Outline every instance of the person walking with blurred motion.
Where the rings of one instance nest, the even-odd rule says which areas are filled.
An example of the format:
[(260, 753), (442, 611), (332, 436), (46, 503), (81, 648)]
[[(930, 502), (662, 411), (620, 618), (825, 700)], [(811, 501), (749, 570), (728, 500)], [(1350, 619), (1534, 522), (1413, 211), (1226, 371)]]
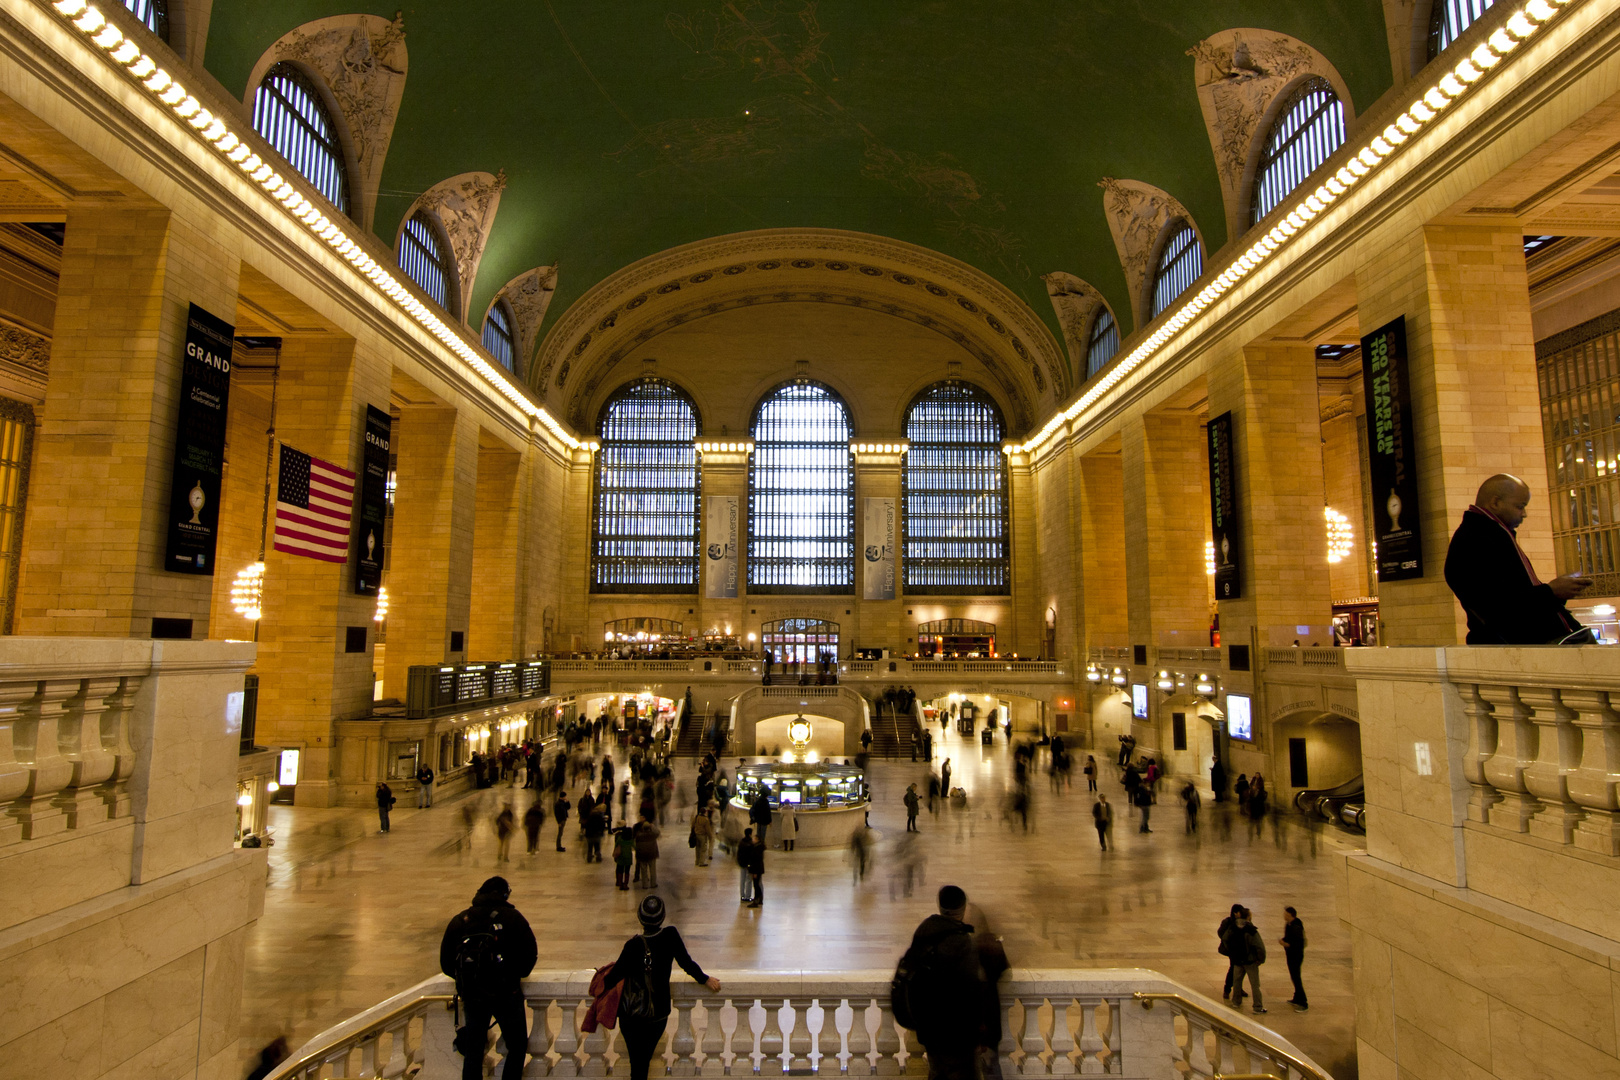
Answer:
[(605, 988), (621, 986), (617, 1017), (630, 1063), (630, 1080), (647, 1080), (652, 1054), (666, 1029), (671, 1009), (670, 980), (673, 965), (678, 964), (687, 975), (713, 992), (721, 991), (721, 981), (705, 973), (689, 954), (677, 928), (665, 925), (666, 911), (662, 898), (650, 894), (640, 903), (637, 913), (642, 932), (628, 939), (604, 981)]
[(512, 806), (508, 803), (497, 815), (494, 822), (494, 826), (498, 843), (498, 862), (508, 862), (512, 836), (515, 830), (515, 816)]
[(524, 816), (523, 826), (526, 838), (526, 853), (532, 855), (537, 853), (545, 818), (545, 813), (537, 797), (530, 805)]
[(691, 832), (695, 842), (696, 865), (700, 867), (709, 866), (714, 843), (714, 825), (710, 810), (706, 805), (696, 811), (693, 819)]
[(659, 856), (658, 840), (662, 832), (653, 819), (653, 815), (646, 815), (634, 828), (633, 832), (637, 869), (637, 879), (644, 888), (657, 888), (657, 863)]
[(379, 781), (376, 786), (375, 796), (380, 820), (380, 832), (387, 834), (390, 830), (390, 812), (396, 801), (389, 786), (384, 781)]
[(1201, 796), (1193, 783), (1189, 781), (1184, 787), (1181, 793), (1181, 797), (1184, 803), (1186, 818), (1185, 832), (1189, 834), (1196, 833), (1198, 828), (1198, 821), (1201, 805)]
[(500, 1075), (503, 1080), (522, 1080), (527, 1042), (527, 1026), (521, 980), (531, 972), (537, 960), (537, 943), (529, 924), (510, 902), (510, 888), (504, 877), (491, 877), (480, 886), (470, 906), (450, 921), (442, 938), (439, 956), (441, 971), (454, 979), (460, 1006), (465, 1012), (466, 1024), (457, 1030), (455, 1049), (463, 1055), (462, 1080), (482, 1080), (489, 1027), (493, 1019), (508, 1050)]
[(1092, 811), (1094, 823), (1099, 839), (1101, 850), (1107, 851), (1109, 847), (1109, 841), (1113, 819), (1112, 807), (1108, 802), (1105, 794), (1099, 793), (1098, 798), (1093, 807)]
[(622, 891), (628, 891), (630, 887), (631, 870), (634, 857), (634, 841), (630, 827), (622, 824), (613, 834), (613, 856), (615, 864), (615, 887)]
[(908, 787), (903, 799), (907, 815), (907, 832), (918, 832), (916, 821), (920, 808), (920, 800), (916, 788), (916, 784), (912, 783)]
[(1146, 783), (1140, 783), (1135, 789), (1132, 798), (1141, 815), (1141, 821), (1138, 833), (1144, 834), (1151, 833), (1150, 822), (1150, 814), (1152, 803), (1152, 790)]

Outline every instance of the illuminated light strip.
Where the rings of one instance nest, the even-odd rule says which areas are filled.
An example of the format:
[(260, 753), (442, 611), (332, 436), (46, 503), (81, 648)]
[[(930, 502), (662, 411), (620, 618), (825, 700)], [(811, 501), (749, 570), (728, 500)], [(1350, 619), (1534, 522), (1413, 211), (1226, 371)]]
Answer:
[(57, 0), (50, 6), (70, 25), (136, 80), (156, 102), (168, 107), (219, 154), (274, 199), (316, 239), (322, 241), (461, 360), (479, 373), (522, 413), (535, 420), (572, 449), (590, 445), (572, 435), (547, 411), (516, 390), (493, 364), (483, 358), (439, 316), (420, 301), (357, 242), (251, 150), (221, 117), (210, 114), (199, 101), (87, 0)]
[(1577, 0), (1530, 0), (1394, 119), (1387, 127), (1373, 134), (1358, 152), (1297, 204), (1268, 231), (1190, 299), (1181, 303), (1156, 331), (1108, 370), (1097, 384), (1047, 421), (1040, 431), (1011, 450), (1024, 454), (1037, 451), (1063, 428), (1149, 360), (1176, 334), (1242, 279), (1273, 256), (1341, 196), (1383, 165), (1401, 144), (1413, 137), (1520, 45)]

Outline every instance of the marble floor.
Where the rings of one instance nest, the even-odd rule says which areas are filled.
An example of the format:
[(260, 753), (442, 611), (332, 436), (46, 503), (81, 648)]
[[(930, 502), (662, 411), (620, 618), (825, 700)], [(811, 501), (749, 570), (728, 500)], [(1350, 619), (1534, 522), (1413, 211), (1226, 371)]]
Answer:
[[(935, 752), (953, 758), (953, 783), (969, 792), (968, 809), (923, 816), (920, 834), (907, 837), (901, 799), (907, 783), (927, 778), (922, 763), (873, 762), (871, 822), (879, 835), (874, 868), (857, 884), (844, 851), (772, 851), (766, 859), (766, 905), (756, 910), (739, 905), (736, 868), (722, 856), (698, 869), (672, 806), (659, 871), (662, 893), (696, 960), (711, 970), (891, 968), (942, 883), (959, 883), (991, 919), (1015, 966), (1150, 967), (1218, 998), (1226, 961), (1216, 953), (1215, 927), (1234, 901), (1250, 906), (1272, 949), (1261, 979), (1270, 1012), (1263, 1020), (1343, 1080), (1356, 1077), (1349, 937), (1338, 921), (1332, 882), (1342, 854), (1360, 846), (1360, 838), (1278, 817), (1257, 838), (1222, 805), (1208, 804), (1199, 834), (1185, 836), (1179, 802), (1154, 809), (1152, 834), (1140, 834), (1109, 766), (1101, 787), (1116, 805), (1115, 851), (1098, 850), (1083, 780), (1067, 793), (1053, 793), (1043, 772), (1034, 783), (1029, 831), (1002, 816), (1012, 761), (1003, 739), (990, 750), (952, 733)], [(543, 970), (590, 968), (609, 961), (634, 927), (640, 891), (615, 891), (611, 863), (587, 865), (571, 820), (566, 855), (552, 851), (553, 822), (537, 855), (527, 857), (519, 834), (509, 863), (498, 863), (491, 820), (510, 801), (520, 819), (534, 793), (502, 786), (442, 802), (423, 812), (401, 803), (385, 836), (371, 810), (273, 807), (265, 914), (249, 932), (242, 1047), (245, 1060), (278, 1033), (294, 1045), (434, 973), (443, 927), (488, 875), (501, 873), (512, 882), (513, 901), (535, 927)], [(1295, 905), (1309, 930), (1305, 977), (1312, 1008), (1301, 1015), (1286, 1004), (1291, 992), (1280, 945), (1283, 906)], [(689, 793), (694, 763), (678, 766), (677, 783)], [(908, 870), (917, 885), (906, 895)]]

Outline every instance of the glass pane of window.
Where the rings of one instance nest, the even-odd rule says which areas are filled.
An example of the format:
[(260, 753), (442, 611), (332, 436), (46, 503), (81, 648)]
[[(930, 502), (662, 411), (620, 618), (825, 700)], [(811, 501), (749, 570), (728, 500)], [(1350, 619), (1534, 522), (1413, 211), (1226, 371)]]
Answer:
[(1086, 374), (1088, 378), (1100, 371), (1116, 355), (1119, 345), (1119, 334), (1117, 325), (1110, 311), (1104, 306), (1093, 321), (1086, 359)]
[(509, 371), (514, 370), (515, 348), (511, 320), (503, 301), (497, 301), (490, 308), (483, 327), (482, 338), (485, 348)]
[(651, 379), (632, 384), (615, 395), (604, 408), (598, 430), (601, 446), (597, 456), (592, 572), (593, 592), (695, 593), (698, 582), (698, 472), (695, 440), (701, 431), (695, 407), (682, 393), (666, 381)]
[(908, 412), (906, 432), (909, 443), (903, 474), (902, 575), (907, 594), (1003, 594), (1009, 591), (1005, 457), (1002, 451), (1003, 427), (997, 407), (983, 391), (965, 384), (948, 383), (925, 390)]
[(276, 63), (267, 73), (256, 94), (253, 127), (311, 184), (339, 211), (348, 213), (349, 200), (343, 155), (332, 120), (314, 87), (300, 70), (288, 63)]
[(1494, 0), (1434, 0), (1431, 16), (1428, 50), (1428, 55), (1431, 60), (1449, 46), (1490, 8), (1494, 5)]
[(1202, 274), (1202, 248), (1195, 231), (1189, 223), (1183, 221), (1165, 245), (1161, 254), (1155, 279), (1150, 317), (1157, 317)]
[(397, 257), (401, 268), (432, 299), (448, 311), (450, 271), (448, 255), (436, 229), (423, 213), (419, 212), (406, 222), (401, 232)]
[(0, 399), (0, 633), (10, 634), (13, 630), (13, 618), (28, 482), (28, 475), (33, 429), (33, 412), (29, 406), (9, 399)]
[(752, 432), (755, 445), (750, 475), (750, 501), (747, 579), (750, 591), (851, 593), (854, 580), (854, 506), (852, 457), (849, 446), (851, 430), (844, 404), (825, 387), (806, 382), (781, 386), (760, 405)]
[(1251, 224), (1259, 221), (1274, 209), (1345, 142), (1345, 127), (1342, 104), (1329, 83), (1319, 78), (1311, 78), (1289, 95), (1269, 133), (1256, 173), (1251, 206)]
[(124, 0), (125, 7), (150, 30), (164, 40), (168, 41), (168, 11), (167, 0)]

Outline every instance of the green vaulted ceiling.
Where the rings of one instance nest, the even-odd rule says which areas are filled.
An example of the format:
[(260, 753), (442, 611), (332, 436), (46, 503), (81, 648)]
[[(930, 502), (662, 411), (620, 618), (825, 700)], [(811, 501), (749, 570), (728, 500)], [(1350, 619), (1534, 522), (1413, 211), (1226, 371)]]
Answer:
[[(1255, 26), (1287, 33), (1320, 50), (1343, 76), (1359, 109), (1368, 106), (1391, 85), (1381, 0), (617, 0), (442, 0), (402, 9), (410, 67), (375, 217), (376, 232), (389, 243), (414, 196), (454, 173), (505, 170), (508, 180), (470, 305), (475, 326), (496, 290), (529, 267), (557, 262), (560, 274), (546, 329), (589, 287), (633, 261), (683, 243), (742, 230), (800, 226), (863, 230), (935, 249), (988, 272), (1025, 300), (1060, 337), (1041, 274), (1063, 270), (1092, 282), (1129, 326), (1130, 304), (1096, 181), (1108, 175), (1162, 187), (1189, 208), (1212, 250), (1227, 241), (1218, 177), (1193, 82), (1192, 45), (1224, 29)], [(359, 12), (394, 18), (396, 3), (357, 6), (337, 0), (214, 0), (205, 57), (210, 71), (240, 97), (256, 61), (277, 38), (309, 20)]]

